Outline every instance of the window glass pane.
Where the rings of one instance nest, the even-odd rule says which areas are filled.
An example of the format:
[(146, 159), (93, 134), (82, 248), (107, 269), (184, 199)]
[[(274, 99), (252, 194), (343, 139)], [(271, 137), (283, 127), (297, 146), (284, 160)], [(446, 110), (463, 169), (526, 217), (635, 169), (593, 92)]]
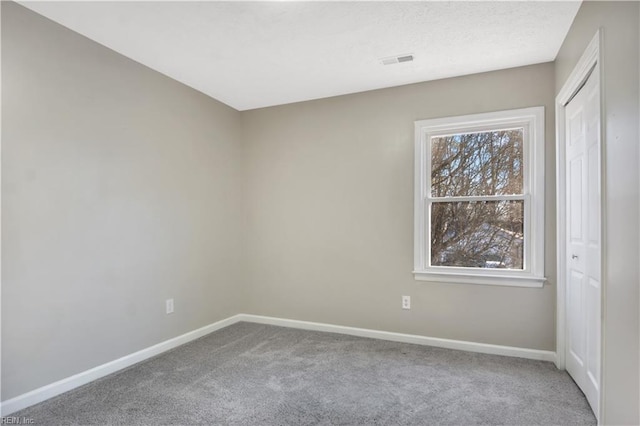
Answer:
[(431, 193), (433, 197), (497, 195), (507, 195), (522, 194), (523, 170), (523, 128), (474, 133), (458, 134), (431, 138)]
[(461, 267), (523, 269), (523, 233), (524, 201), (512, 201), (450, 202), (433, 203), (431, 210), (431, 266), (450, 266)]

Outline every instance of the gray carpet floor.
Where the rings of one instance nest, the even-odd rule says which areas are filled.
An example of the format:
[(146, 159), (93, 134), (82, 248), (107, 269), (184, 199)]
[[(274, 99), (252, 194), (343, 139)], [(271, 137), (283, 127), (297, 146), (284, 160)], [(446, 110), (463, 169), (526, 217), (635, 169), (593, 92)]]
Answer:
[(238, 323), (158, 356), (12, 415), (34, 419), (35, 424), (56, 425), (78, 424), (151, 425), (445, 425), (595, 425), (596, 421), (584, 396), (567, 374), (556, 369), (552, 363), (376, 340), (330, 333), (316, 332), (248, 323)]

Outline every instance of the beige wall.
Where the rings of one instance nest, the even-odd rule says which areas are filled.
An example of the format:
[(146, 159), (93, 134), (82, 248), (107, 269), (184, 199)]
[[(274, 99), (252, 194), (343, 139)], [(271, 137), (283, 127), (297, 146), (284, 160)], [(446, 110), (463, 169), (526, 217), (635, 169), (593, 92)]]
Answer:
[(605, 208), (604, 223), (605, 229), (604, 298), (603, 387), (605, 394), (603, 420), (605, 424), (639, 424), (639, 360), (638, 356), (639, 338), (639, 285), (638, 260), (640, 251), (637, 237), (639, 230), (639, 178), (638, 174), (639, 140), (638, 136), (639, 38), (638, 28), (639, 14), (637, 2), (584, 2), (558, 55), (556, 62), (556, 90), (560, 89), (596, 31), (601, 27), (604, 37), (602, 70), (604, 78), (604, 186)]
[[(554, 126), (553, 110), (554, 74), (553, 63), (525, 67), (244, 112), (242, 116), (245, 165), (247, 220), (246, 232), (250, 313), (453, 339), (547, 350), (555, 349)], [(420, 282), (413, 279), (413, 178), (414, 120), (534, 106), (546, 106), (547, 183), (546, 194), (546, 273), (551, 282), (543, 288), (525, 288)], [(412, 310), (401, 310), (401, 295), (412, 296)]]
[[(12, 3), (2, 2), (2, 396), (4, 400), (240, 312), (240, 213), (240, 113)], [(164, 300), (175, 298), (175, 314), (164, 314)]]

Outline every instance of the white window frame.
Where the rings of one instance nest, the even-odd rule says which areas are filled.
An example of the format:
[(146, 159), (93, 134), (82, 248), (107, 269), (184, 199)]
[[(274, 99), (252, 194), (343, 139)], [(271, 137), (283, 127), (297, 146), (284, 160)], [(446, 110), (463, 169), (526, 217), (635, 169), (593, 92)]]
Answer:
[[(415, 121), (415, 198), (414, 241), (414, 279), (422, 281), (433, 281), (447, 283), (459, 283), (529, 287), (542, 287), (546, 279), (544, 275), (544, 151), (545, 143), (544, 106), (460, 116)], [(456, 134), (508, 129), (516, 127), (524, 127), (523, 148), (523, 196), (516, 197), (504, 196), (494, 199), (524, 199), (524, 266), (523, 270), (463, 267), (430, 266), (430, 214), (432, 201), (431, 192), (431, 137)], [(473, 201), (474, 197), (451, 197), (452, 201)]]

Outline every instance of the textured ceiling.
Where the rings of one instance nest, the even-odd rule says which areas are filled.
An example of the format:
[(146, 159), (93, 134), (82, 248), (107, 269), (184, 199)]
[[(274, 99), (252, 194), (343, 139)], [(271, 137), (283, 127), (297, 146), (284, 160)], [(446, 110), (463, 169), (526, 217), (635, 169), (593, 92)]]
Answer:
[[(239, 110), (244, 110), (456, 76), (550, 61), (554, 59), (580, 5), (580, 1), (515, 2), (317, 2), (19, 2), (27, 7), (122, 54), (186, 84)], [(413, 62), (382, 66), (379, 58), (411, 53), (416, 57)]]

